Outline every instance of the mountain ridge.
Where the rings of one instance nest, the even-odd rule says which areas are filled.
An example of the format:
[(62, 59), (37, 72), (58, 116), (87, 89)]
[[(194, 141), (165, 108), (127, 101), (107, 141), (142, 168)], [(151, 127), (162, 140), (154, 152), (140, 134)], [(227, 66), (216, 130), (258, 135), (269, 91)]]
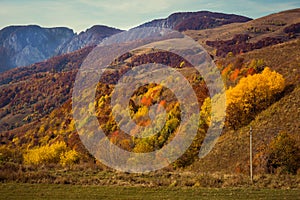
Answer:
[(66, 42), (71, 39), (74, 35), (73, 30), (64, 27), (54, 28), (43, 28), (39, 26), (35, 25), (30, 25), (28, 26), (12, 26), (4, 28), (0, 32), (0, 57), (2, 61), (0, 67), (0, 71), (18, 66), (25, 66), (31, 64), (35, 62), (44, 60), (48, 58), (53, 55), (57, 54), (59, 48), (61, 44)]
[(180, 12), (174, 13), (170, 15), (166, 18), (159, 19), (155, 19), (149, 22), (140, 25), (137, 27), (150, 27), (152, 26), (157, 27), (174, 29), (180, 31), (184, 31), (188, 29), (191, 30), (198, 30), (212, 28), (223, 25), (232, 23), (245, 22), (252, 20), (252, 19), (244, 16), (232, 14), (228, 14), (215, 12), (205, 11), (199, 11), (195, 12)]
[[(44, 28), (38, 25), (23, 26), (9, 26), (0, 30), (0, 60), (2, 61), (0, 64), (0, 73), (15, 67), (25, 66), (48, 59), (54, 56), (72, 52), (85, 47), (99, 44), (103, 39), (112, 35), (124, 31), (122, 30), (102, 25), (95, 25), (77, 34), (72, 29), (65, 27)], [(211, 28), (237, 22), (243, 22), (251, 20), (250, 18), (242, 16), (231, 14), (218, 13), (206, 11), (199, 11), (197, 12), (186, 12), (174, 13), (165, 19), (157, 19), (143, 24), (137, 27), (143, 27), (152, 26), (175, 29), (179, 31), (184, 31), (188, 29), (197, 30)], [(55, 36), (55, 31), (58, 32)], [(28, 34), (24, 35), (23, 32)]]
[(54, 56), (72, 52), (85, 47), (96, 45), (101, 42), (104, 38), (112, 35), (121, 32), (122, 30), (100, 25), (96, 25), (78, 34), (71, 29), (66, 27), (56, 27), (46, 28), (36, 25), (31, 25), (25, 26), (9, 26), (0, 30), (0, 60), (2, 61), (0, 64), (0, 72), (2, 72), (15, 67), (25, 66), (46, 60)]

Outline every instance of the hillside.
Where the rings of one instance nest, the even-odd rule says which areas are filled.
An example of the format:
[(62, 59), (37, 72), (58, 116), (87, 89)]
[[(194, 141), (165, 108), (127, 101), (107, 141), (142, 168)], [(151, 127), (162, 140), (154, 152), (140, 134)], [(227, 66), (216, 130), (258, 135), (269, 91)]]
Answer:
[(222, 26), (216, 28), (197, 31), (191, 30), (186, 31), (186, 34), (190, 36), (196, 40), (214, 55), (224, 57), (230, 52), (237, 54), (243, 53), (268, 46), (280, 43), (299, 38), (300, 34), (300, 9), (295, 9), (274, 14), (244, 23), (236, 23)]
[(93, 47), (87, 47), (69, 54), (58, 56), (50, 59), (44, 62), (37, 63), (27, 67), (18, 68), (2, 73), (0, 77), (0, 86), (1, 90), (0, 95), (0, 131), (10, 130), (36, 120), (50, 113), (54, 109), (60, 106), (67, 100), (71, 98), (71, 92), (76, 73), (86, 55), (91, 51)]
[[(272, 97), (262, 82), (259, 86), (265, 89), (261, 94), (266, 94), (267, 98), (257, 101), (261, 97), (254, 98), (253, 110), (238, 113), (239, 106), (227, 111), (226, 126), (212, 151), (202, 159), (198, 159), (198, 153), (210, 122), (210, 117), (201, 117), (196, 138), (189, 149), (182, 157), (167, 168), (154, 174), (159, 177), (167, 170), (169, 177), (176, 177), (180, 179), (184, 176), (192, 178), (193, 173), (220, 173), (223, 178), (217, 178), (213, 175), (204, 177), (216, 182), (207, 184), (221, 186), (226, 178), (224, 174), (234, 175), (233, 181), (246, 181), (243, 177), (249, 173), (249, 127), (253, 126), (254, 174), (263, 176), (270, 173), (283, 173), (282, 166), (275, 168), (270, 167), (271, 157), (270, 149), (275, 137), (283, 133), (290, 135), (294, 149), (300, 148), (299, 126), (300, 80), (300, 34), (299, 30), (300, 18), (300, 8), (274, 14), (254, 20), (239, 17), (205, 12), (172, 14), (169, 18), (147, 23), (141, 26), (165, 26), (183, 31), (206, 48), (213, 58), (221, 72), (227, 91), (239, 85), (241, 80), (261, 74), (268, 69), (278, 77), (282, 76), (285, 81), (281, 90), (276, 91)], [(54, 57), (45, 61), (7, 71), (0, 74), (0, 168), (10, 164), (13, 172), (17, 165), (29, 167), (21, 173), (31, 173), (40, 166), (49, 167), (51, 176), (45, 172), (41, 176), (52, 183), (56, 175), (56, 169), (86, 168), (99, 170), (104, 173), (112, 171), (96, 161), (88, 152), (80, 140), (74, 123), (71, 97), (76, 74), (83, 61), (95, 46), (89, 46), (73, 52)], [(131, 96), (128, 104), (130, 115), (141, 127), (147, 126), (152, 121), (148, 115), (151, 106), (157, 103), (156, 113), (163, 107), (166, 111), (166, 121), (162, 129), (157, 135), (145, 139), (132, 137), (140, 131), (138, 125), (132, 128), (129, 136), (119, 128), (113, 116), (113, 110), (125, 111), (118, 104), (113, 108), (110, 104), (113, 91), (119, 78), (136, 66), (148, 63), (161, 63), (170, 66), (188, 80), (196, 94), (201, 111), (210, 116), (209, 106), (206, 100), (209, 92), (201, 75), (194, 70), (186, 60), (172, 53), (151, 49), (144, 50), (127, 52), (112, 62), (98, 84), (94, 102), (90, 105), (88, 110), (78, 110), (83, 113), (95, 109), (99, 124), (112, 143), (128, 151), (141, 153), (154, 151), (171, 142), (179, 126), (181, 118), (180, 105), (176, 96), (165, 86), (154, 84), (147, 84), (136, 89)], [(69, 46), (64, 46), (65, 52), (90, 44), (99, 39), (108, 36), (111, 32), (98, 35), (79, 34)], [(55, 151), (55, 145), (63, 149), (63, 154), (51, 159), (38, 160), (40, 155)], [(140, 181), (128, 175), (118, 174), (119, 179), (127, 179), (131, 182)], [(15, 177), (0, 173), (0, 180), (19, 180)], [(233, 128), (228, 121), (236, 118), (239, 123)], [(195, 17), (201, 21), (208, 14), (213, 17), (204, 22), (195, 21)], [(79, 125), (83, 126), (89, 122), (90, 118), (86, 117)], [(169, 77), (164, 81), (176, 83), (177, 79)], [(99, 27), (95, 27), (88, 30), (96, 34)], [(144, 79), (144, 73), (137, 75), (139, 79)], [(293, 184), (297, 186), (299, 179), (293, 179)], [(297, 174), (300, 166), (290, 173)], [(229, 24), (231, 20), (243, 22)], [(271, 81), (271, 87), (275, 87), (277, 83)], [(220, 23), (221, 17), (229, 20)], [(72, 45), (80, 40), (78, 47)], [(201, 26), (189, 26), (194, 23)], [(84, 43), (85, 38), (91, 43)], [(181, 89), (180, 85), (176, 85), (177, 89)], [(256, 93), (248, 93), (255, 97)], [(120, 31), (114, 29), (114, 34)], [(129, 77), (127, 82), (133, 81)], [(91, 182), (96, 181), (93, 176)], [(31, 179), (36, 181), (36, 176)]]
[(252, 122), (248, 125), (236, 131), (227, 131), (220, 137), (218, 142), (211, 153), (203, 159), (195, 163), (192, 169), (198, 171), (203, 171), (233, 173), (249, 173), (249, 125), (253, 127), (254, 168), (255, 173), (258, 174), (269, 172), (266, 166), (267, 151), (271, 140), (281, 132), (286, 132), (294, 135), (299, 145), (300, 143), (300, 136), (299, 138), (300, 129), (299, 122), (300, 114), (299, 110), (300, 96), (299, 67), (300, 41), (299, 39), (290, 42), (276, 45), (244, 54), (239, 56), (245, 59), (245, 63), (253, 58), (258, 59), (263, 59), (268, 66), (284, 75), (289, 86), (287, 88), (283, 97), (265, 110), (258, 114)]
[[(245, 174), (249, 173), (249, 125), (253, 126), (254, 162), (254, 172), (258, 174), (269, 172), (267, 167), (268, 151), (271, 142), (280, 132), (286, 132), (293, 135), (299, 144), (299, 134), (300, 130), (299, 121), (300, 114), (298, 106), (300, 102), (299, 90), (300, 84), (299, 58), (300, 52), (299, 26), (300, 18), (300, 9), (296, 9), (273, 14), (265, 17), (241, 24), (232, 24), (201, 31), (186, 31), (187, 34), (197, 40), (209, 50), (215, 57), (216, 61), (223, 69), (227, 66), (232, 65), (232, 71), (237, 68), (242, 70), (243, 66), (248, 65), (254, 60), (259, 60), (263, 61), (263, 66), (267, 66), (283, 75), (286, 80), (287, 88), (282, 98), (262, 112), (258, 114), (250, 124), (236, 131), (227, 131), (220, 137), (218, 142), (213, 150), (207, 157), (194, 163), (191, 169), (198, 171), (203, 171)], [(246, 43), (263, 43), (259, 48), (247, 50), (246, 46), (239, 46), (239, 44), (232, 43), (232, 49), (229, 44), (225, 50), (222, 45), (216, 46), (210, 46), (209, 41), (223, 42), (228, 41), (238, 35), (246, 35), (250, 35), (247, 39)], [(272, 38), (279, 39), (274, 43), (264, 43), (263, 41)], [(235, 51), (234, 55), (227, 55), (231, 51)], [(224, 54), (218, 54), (218, 50), (224, 51)]]

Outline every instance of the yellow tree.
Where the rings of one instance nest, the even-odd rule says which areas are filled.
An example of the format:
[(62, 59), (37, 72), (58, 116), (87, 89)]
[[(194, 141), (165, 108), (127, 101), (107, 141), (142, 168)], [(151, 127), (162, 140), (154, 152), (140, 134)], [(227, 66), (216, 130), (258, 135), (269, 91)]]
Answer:
[(284, 90), (285, 86), (285, 81), (282, 75), (274, 71), (272, 71), (267, 66), (262, 73), (258, 74), (250, 75), (241, 79), (238, 84), (234, 87), (229, 88), (226, 92), (227, 118), (227, 125), (232, 128), (236, 129), (243, 125), (247, 124), (251, 120), (252, 120), (256, 113), (264, 109), (272, 103), (276, 99), (276, 95), (280, 94)]

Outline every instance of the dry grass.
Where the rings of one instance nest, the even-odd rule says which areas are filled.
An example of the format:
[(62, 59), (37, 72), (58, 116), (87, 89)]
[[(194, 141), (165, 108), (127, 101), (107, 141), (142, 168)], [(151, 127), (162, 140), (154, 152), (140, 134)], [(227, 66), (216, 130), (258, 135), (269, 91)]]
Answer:
[[(189, 30), (184, 33), (198, 41), (205, 49), (211, 53), (213, 52), (213, 48), (206, 45), (206, 41), (223, 40), (227, 40), (232, 39), (234, 35), (239, 34), (247, 34), (251, 36), (250, 42), (256, 42), (266, 37), (281, 37), (286, 35), (283, 31), (284, 28), (292, 24), (299, 23), (300, 21), (300, 9), (293, 10), (282, 12), (270, 15), (257, 19), (244, 23), (235, 23), (222, 26), (211, 29), (199, 30)], [(252, 28), (256, 28), (260, 31), (254, 32), (253, 33), (250, 29)]]
[(6, 183), (9, 182), (21, 183), (40, 184), (62, 184), (81, 185), (116, 186), (123, 186), (130, 187), (134, 186), (143, 187), (186, 187), (209, 188), (246, 188), (250, 187), (255, 188), (282, 188), (280, 189), (296, 188), (300, 189), (300, 177), (295, 175), (255, 175), (253, 184), (249, 181), (249, 176), (241, 173), (232, 174), (218, 173), (203, 173), (195, 171), (179, 170), (174, 171), (165, 169), (155, 172), (139, 174), (134, 174), (112, 171), (108, 169), (98, 168), (92, 168), (88, 166), (77, 166), (72, 169), (60, 168), (56, 166), (40, 167), (27, 167), (10, 164), (6, 164), (0, 172), (0, 182)]

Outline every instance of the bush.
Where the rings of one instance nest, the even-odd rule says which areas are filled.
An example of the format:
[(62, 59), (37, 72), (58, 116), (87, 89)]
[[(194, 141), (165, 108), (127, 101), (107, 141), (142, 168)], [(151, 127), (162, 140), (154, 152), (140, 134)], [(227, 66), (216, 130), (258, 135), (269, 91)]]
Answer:
[(60, 155), (60, 164), (63, 166), (70, 166), (75, 164), (79, 162), (79, 158), (80, 158), (78, 153), (74, 150), (70, 150), (65, 152)]
[(78, 162), (79, 158), (79, 156), (77, 152), (73, 150), (68, 150), (66, 145), (65, 142), (58, 142), (51, 145), (48, 145), (44, 146), (34, 149), (30, 150), (25, 154), (24, 155), (24, 163), (27, 164), (37, 165), (44, 164), (59, 163), (63, 165), (63, 166)]
[(277, 95), (283, 91), (285, 87), (285, 81), (282, 75), (274, 71), (271, 71), (267, 66), (261, 74), (250, 75), (241, 79), (237, 85), (233, 88), (229, 88), (226, 92), (227, 118), (226, 125), (231, 128), (237, 129), (251, 121), (257, 113), (263, 110), (273, 103)]
[(300, 168), (300, 149), (297, 145), (297, 143), (293, 136), (287, 133), (283, 132), (281, 132), (270, 144), (269, 150), (268, 167), (272, 173), (273, 169), (279, 169), (283, 172), (286, 172), (296, 174), (298, 169)]
[(17, 149), (10, 149), (7, 147), (4, 146), (0, 147), (0, 164), (3, 163), (11, 162), (16, 163), (22, 163), (23, 159), (21, 151)]

